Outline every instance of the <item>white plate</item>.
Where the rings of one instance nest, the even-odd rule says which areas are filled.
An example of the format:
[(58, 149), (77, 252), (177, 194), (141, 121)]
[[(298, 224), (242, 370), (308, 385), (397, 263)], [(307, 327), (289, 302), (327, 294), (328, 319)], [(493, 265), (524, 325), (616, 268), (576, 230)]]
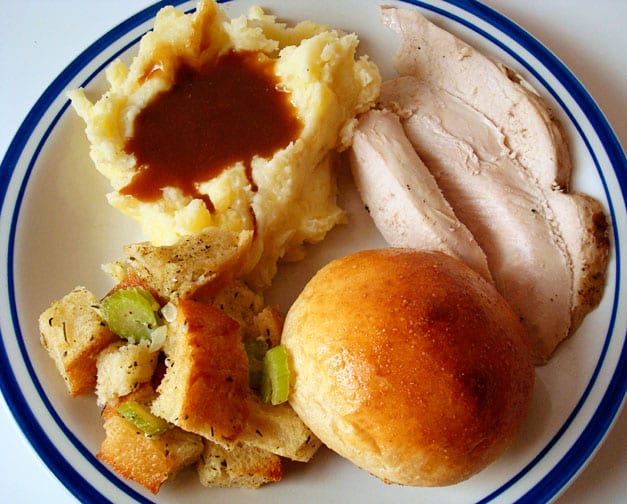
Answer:
[[(575, 476), (601, 441), (623, 402), (627, 385), (625, 373), (627, 312), (624, 308), (626, 216), (625, 201), (627, 166), (621, 147), (593, 101), (566, 68), (528, 34), (488, 8), (466, 0), (420, 2), (385, 2), (423, 10), (431, 19), (522, 72), (553, 105), (569, 134), (576, 168), (574, 186), (602, 200), (611, 215), (614, 235), (608, 285), (601, 306), (587, 317), (579, 331), (561, 347), (549, 365), (539, 369), (532, 411), (513, 449), (473, 479), (452, 487), (436, 489), (403, 488), (385, 485), (324, 449), (309, 465), (291, 465), (283, 482), (254, 491), (203, 489), (191, 473), (166, 484), (156, 498), (135, 484), (121, 481), (94, 457), (103, 435), (99, 411), (92, 397), (70, 399), (51, 361), (38, 343), (36, 319), (47, 304), (82, 283), (98, 294), (109, 288), (109, 279), (99, 270), (101, 264), (121, 256), (121, 244), (143, 239), (137, 227), (105, 204), (104, 194), (110, 188), (91, 166), (82, 123), (69, 108), (63, 91), (84, 85), (95, 92), (104, 90), (103, 68), (115, 57), (131, 58), (140, 36), (150, 28), (157, 8), (148, 8), (124, 22), (86, 49), (46, 90), (18, 131), (0, 167), (0, 186), (3, 202), (0, 224), (1, 255), (0, 292), (0, 386), (14, 416), (43, 460), (82, 502), (148, 502), (180, 502), (202, 498), (210, 502), (384, 502), (538, 502), (552, 499)], [(397, 37), (380, 24), (377, 0), (357, 0), (304, 2), (235, 0), (224, 6), (231, 15), (242, 13), (253, 3), (260, 3), (287, 21), (313, 19), (359, 33), (362, 51), (371, 55), (387, 77), (394, 75), (389, 59), (396, 49)], [(324, 243), (311, 249), (307, 261), (282, 269), (272, 296), (283, 303), (284, 309), (313, 271), (333, 257), (358, 249), (383, 243), (362, 208), (347, 176), (341, 179), (344, 201), (352, 218), (351, 225), (335, 229)], [(195, 4), (184, 3), (179, 8), (190, 10)]]

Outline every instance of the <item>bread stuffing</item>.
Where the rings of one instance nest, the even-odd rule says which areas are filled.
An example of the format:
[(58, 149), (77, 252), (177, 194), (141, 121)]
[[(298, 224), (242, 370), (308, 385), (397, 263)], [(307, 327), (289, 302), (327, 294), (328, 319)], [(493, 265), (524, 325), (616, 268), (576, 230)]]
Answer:
[[(97, 404), (103, 407), (105, 436), (98, 457), (126, 478), (130, 478), (156, 493), (164, 482), (186, 468), (196, 465), (201, 483), (206, 486), (232, 486), (252, 488), (281, 479), (284, 458), (308, 463), (320, 446), (320, 442), (287, 403), (287, 394), (272, 402), (274, 384), (265, 367), (269, 351), (280, 347), (283, 317), (278, 307), (266, 305), (263, 295), (236, 278), (231, 270), (239, 246), (246, 248), (249, 242), (232, 232), (211, 229), (206, 232), (214, 241), (204, 251), (205, 263), (212, 266), (200, 274), (196, 260), (180, 261), (176, 271), (185, 282), (165, 282), (164, 268), (176, 264), (176, 258), (198, 257), (198, 246), (208, 241), (203, 233), (170, 246), (158, 247), (145, 243), (127, 247), (129, 257), (106, 267), (116, 285), (100, 299), (83, 287), (78, 288), (45, 311), (40, 318), (42, 340), (59, 367), (73, 396), (96, 392)], [(216, 462), (228, 461), (228, 469)], [(145, 461), (138, 466), (136, 456)]]

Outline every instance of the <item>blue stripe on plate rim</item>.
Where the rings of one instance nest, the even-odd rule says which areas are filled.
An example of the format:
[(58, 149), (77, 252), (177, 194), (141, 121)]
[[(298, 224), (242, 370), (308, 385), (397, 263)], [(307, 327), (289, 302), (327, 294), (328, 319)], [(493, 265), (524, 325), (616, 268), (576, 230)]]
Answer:
[[(580, 83), (562, 63), (538, 41), (517, 25), (492, 9), (474, 0), (444, 0), (445, 2), (482, 20), (507, 36), (537, 58), (568, 92), (582, 111), (599, 137), (617, 177), (624, 201), (627, 190), (627, 162), (619, 142), (598, 107)], [(627, 347), (624, 342), (620, 358), (604, 395), (590, 421), (570, 449), (554, 467), (518, 501), (533, 503), (550, 500), (557, 495), (580, 470), (602, 440), (621, 407), (627, 388)], [(172, 2), (162, 1), (141, 11), (115, 27), (87, 48), (52, 82), (33, 107), (15, 135), (0, 168), (0, 188), (4, 204), (13, 170), (21, 155), (26, 143), (45, 113), (68, 83), (90, 62), (108, 47), (135, 28), (154, 17), (157, 11), (165, 5), (182, 4), (183, 0)], [(18, 424), (39, 455), (63, 484), (82, 502), (109, 502), (106, 498), (66, 461), (37, 420), (16, 383), (3, 343), (0, 347), (0, 388)], [(10, 311), (16, 338), (29, 375), (35, 386), (42, 402), (72, 445), (109, 481), (138, 502), (151, 502), (110, 473), (61, 421), (45, 394), (27, 355), (17, 317), (17, 307), (14, 302), (13, 265), (13, 249), (19, 210), (25, 188), (39, 151), (58, 120), (68, 107), (66, 102), (53, 119), (42, 137), (23, 178), (13, 214), (8, 240), (7, 282), (9, 291)], [(613, 203), (609, 198), (608, 187), (597, 158), (579, 123), (559, 95), (532, 66), (500, 40), (468, 21), (446, 10), (419, 0), (402, 0), (446, 17), (472, 30), (506, 52), (535, 77), (551, 94), (567, 114), (584, 140), (589, 153), (592, 157), (608, 198), (612, 222), (616, 222)], [(522, 479), (556, 444), (573, 421), (586, 401), (601, 369), (614, 328), (621, 285), (617, 284), (609, 327), (600, 357), (591, 379), (582, 396), (564, 424), (543, 450), (514, 477), (479, 502), (484, 503), (490, 502)], [(90, 82), (109, 62), (138, 41), (137, 37), (120, 49), (90, 75), (83, 84)], [(621, 269), (618, 232), (614, 226), (614, 243), (618, 279)]]

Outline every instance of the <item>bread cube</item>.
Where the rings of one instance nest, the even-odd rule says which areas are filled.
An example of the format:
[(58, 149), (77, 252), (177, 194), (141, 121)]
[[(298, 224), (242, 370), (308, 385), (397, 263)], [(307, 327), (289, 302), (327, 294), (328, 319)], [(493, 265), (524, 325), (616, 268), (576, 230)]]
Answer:
[(94, 295), (84, 287), (78, 286), (60, 300), (53, 302), (50, 307), (39, 316), (39, 330), (42, 344), (54, 361), (57, 368), (64, 380), (71, 395), (76, 396), (92, 390), (96, 384), (97, 369), (96, 362), (98, 356), (101, 351), (120, 338), (109, 330), (95, 308), (97, 301)]
[(233, 487), (254, 489), (268, 483), (280, 481), (283, 475), (282, 462), (280, 457), (267, 451), (240, 443), (228, 450), (217, 444), (206, 440), (205, 449), (197, 466), (200, 483), (208, 487)]
[(166, 355), (166, 369), (165, 374), (157, 390), (158, 396), (152, 404), (152, 409), (155, 414), (186, 430), (197, 433), (217, 443), (226, 443), (235, 440), (244, 427), (248, 414), (247, 397), (250, 393), (249, 382), (248, 358), (241, 339), (239, 324), (220, 310), (208, 304), (196, 301), (179, 299), (176, 322), (169, 324), (168, 335), (163, 349)]
[(98, 406), (102, 406), (116, 398), (125, 396), (133, 392), (143, 383), (150, 381), (156, 368), (158, 357), (158, 352), (150, 352), (150, 341), (143, 341), (137, 344), (125, 343), (120, 341), (110, 345), (100, 353), (97, 359), (97, 377), (96, 390)]
[(247, 444), (296, 461), (307, 462), (311, 459), (321, 445), (320, 441), (304, 423), (288, 403), (273, 405), (264, 402), (252, 395), (249, 399), (249, 417), (245, 428), (237, 440)]
[(264, 308), (264, 300), (262, 295), (252, 290), (244, 283), (240, 281), (235, 281), (230, 284), (219, 291), (211, 301), (214, 306), (224, 311), (228, 316), (237, 321), (240, 325), (243, 339), (250, 338), (256, 338), (258, 335), (254, 323), (254, 316)]
[(183, 430), (174, 426), (165, 432), (151, 437), (146, 435), (131, 422), (120, 415), (116, 409), (126, 400), (132, 399), (147, 405), (154, 394), (150, 386), (144, 385), (136, 392), (119, 401), (110, 402), (103, 411), (104, 425), (106, 436), (96, 456), (122, 477), (136, 481), (154, 494), (158, 493), (161, 486), (165, 481), (172, 478), (184, 468), (193, 464), (199, 460), (204, 448), (201, 437)]
[(265, 340), (269, 347), (274, 347), (280, 343), (284, 317), (277, 307), (271, 306), (266, 306), (263, 310), (256, 314), (254, 318), (254, 324), (258, 334), (258, 338)]
[(243, 265), (252, 240), (252, 231), (237, 233), (217, 228), (209, 228), (201, 233), (183, 238), (174, 245), (158, 247), (146, 242), (124, 246), (124, 252), (128, 259), (129, 264), (144, 281), (156, 290), (161, 297), (168, 299), (175, 297), (201, 299), (206, 300), (211, 298), (215, 293), (233, 280)]
[(277, 307), (271, 306), (266, 306), (263, 296), (240, 281), (235, 281), (219, 291), (212, 301), (213, 305), (219, 308), (232, 318), (240, 323), (243, 339), (264, 339), (269, 347), (279, 344), (283, 323), (283, 316)]

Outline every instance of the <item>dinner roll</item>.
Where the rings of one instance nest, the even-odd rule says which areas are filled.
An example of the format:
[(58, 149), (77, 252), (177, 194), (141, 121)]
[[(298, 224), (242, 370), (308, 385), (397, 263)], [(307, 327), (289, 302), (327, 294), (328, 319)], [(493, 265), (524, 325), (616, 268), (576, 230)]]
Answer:
[(496, 459), (512, 443), (528, 411), (535, 377), (525, 330), (516, 314), (490, 283), (461, 262), (442, 253), (390, 248), (359, 252), (329, 263), (312, 278), (287, 313), (282, 340), (288, 351), (292, 377), (290, 402), (302, 419), (329, 448), (388, 483), (417, 486), (449, 485), (466, 479)]

